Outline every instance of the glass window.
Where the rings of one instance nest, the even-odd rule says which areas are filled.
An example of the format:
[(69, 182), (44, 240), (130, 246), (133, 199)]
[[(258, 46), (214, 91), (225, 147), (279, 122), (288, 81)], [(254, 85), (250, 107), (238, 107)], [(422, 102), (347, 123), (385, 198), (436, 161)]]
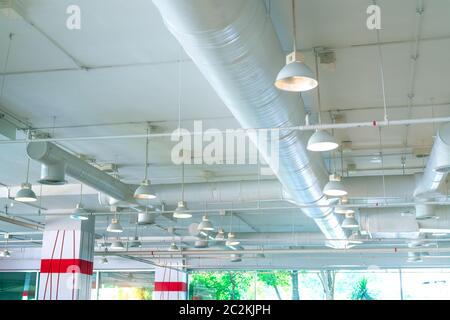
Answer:
[(99, 277), (98, 300), (151, 300), (152, 298), (154, 283), (154, 272), (100, 272)]
[(400, 277), (399, 270), (359, 270), (355, 271), (337, 271), (335, 281), (335, 289), (334, 298), (337, 300), (400, 300), (401, 298)]
[(269, 270), (267, 271), (246, 271), (196, 272), (191, 273), (189, 277), (189, 298), (195, 300), (302, 300), (321, 300), (324, 296), (324, 292), (319, 278), (317, 272), (296, 271), (286, 270)]
[(325, 300), (325, 295), (322, 284), (320, 280), (318, 272), (310, 271), (312, 272), (302, 271), (298, 271), (299, 281), (299, 296), (300, 300)]
[(37, 272), (0, 272), (0, 300), (35, 300), (36, 290), (36, 282)]
[(404, 269), (402, 272), (402, 277), (403, 299), (408, 300), (446, 300), (450, 299), (450, 269)]
[(291, 271), (258, 271), (256, 279), (256, 298), (259, 300), (290, 300), (292, 297), (292, 275)]

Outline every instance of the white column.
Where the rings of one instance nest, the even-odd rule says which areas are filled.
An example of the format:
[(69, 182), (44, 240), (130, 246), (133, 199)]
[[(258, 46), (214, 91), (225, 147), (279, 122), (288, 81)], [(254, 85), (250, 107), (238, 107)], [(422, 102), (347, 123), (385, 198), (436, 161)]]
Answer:
[(166, 262), (164, 267), (155, 267), (155, 279), (153, 296), (153, 300), (187, 300), (187, 273), (184, 271), (183, 262), (182, 260), (175, 261), (171, 260)]
[(87, 221), (81, 221), (73, 220), (68, 217), (47, 217), (43, 240), (43, 244), (41, 260), (39, 294), (39, 300), (89, 300), (91, 293), (91, 283), (93, 271), (93, 260), (95, 239), (94, 234), (95, 219), (92, 215)]

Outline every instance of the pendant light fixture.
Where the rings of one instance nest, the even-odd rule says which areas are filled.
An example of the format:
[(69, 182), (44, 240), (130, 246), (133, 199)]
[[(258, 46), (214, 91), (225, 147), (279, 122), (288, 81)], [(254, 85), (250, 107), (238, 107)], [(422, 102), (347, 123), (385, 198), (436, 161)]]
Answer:
[(342, 197), (348, 195), (348, 193), (345, 188), (345, 187), (342, 182), (342, 178), (338, 175), (334, 174), (329, 176), (329, 181), (325, 186), (323, 192), (326, 195), (330, 197)]
[(354, 214), (346, 214), (341, 226), (344, 229), (357, 229), (359, 228), (359, 224), (357, 220), (355, 218)]
[[(204, 232), (207, 234), (208, 234), (212, 231), (214, 231), (214, 227), (212, 223), (208, 218), (208, 216), (206, 212), (205, 214), (202, 218), (202, 220), (198, 226), (197, 228), (199, 232)], [(205, 200), (204, 205), (205, 212), (207, 209), (207, 203)]]
[(214, 231), (214, 228), (211, 222), (208, 218), (206, 214), (205, 217), (204, 215), (201, 222), (198, 226), (198, 230), (200, 231), (204, 231), (207, 232)]
[(240, 244), (240, 241), (236, 239), (236, 237), (234, 233), (230, 232), (231, 233), (228, 233), (227, 239), (225, 244), (227, 245), (225, 246), (235, 246)]
[(70, 218), (74, 220), (85, 221), (89, 219), (88, 214), (88, 213), (84, 208), (83, 203), (82, 205), (83, 195), (83, 184), (81, 184), (80, 187), (80, 200), (78, 204), (77, 203), (76, 208)]
[(228, 234), (227, 239), (225, 243), (226, 246), (235, 246), (240, 244), (240, 241), (236, 239), (235, 234), (231, 232), (232, 228), (233, 216), (233, 212), (231, 212), (230, 223), (230, 231)]
[(192, 214), (188, 212), (189, 210), (187, 207), (186, 203), (184, 200), (184, 178), (185, 174), (184, 167), (184, 161), (182, 164), (182, 174), (181, 195), (181, 199), (178, 203), (177, 207), (174, 212), (173, 214), (173, 218), (178, 219), (188, 219), (192, 217)]
[(140, 242), (137, 232), (138, 230), (138, 223), (136, 220), (135, 230), (135, 234), (132, 241), (129, 243), (129, 247), (132, 248), (141, 248), (142, 246), (141, 240)]
[(422, 253), (416, 252), (408, 252), (408, 256), (407, 261), (409, 263), (419, 263), (423, 262), (423, 260), (421, 254)]
[[(308, 141), (307, 148), (309, 151), (316, 152), (326, 152), (334, 150), (338, 148), (339, 144), (336, 139), (325, 130), (316, 130), (313, 134)], [(321, 100), (320, 87), (318, 87), (317, 92), (318, 117), (319, 126), (322, 124), (321, 111)], [(318, 54), (315, 49), (315, 64), (317, 79), (319, 79), (319, 71)]]
[(318, 82), (315, 78), (311, 70), (304, 62), (304, 57), (302, 53), (297, 50), (296, 16), (295, 13), (295, 0), (292, 0), (293, 35), (293, 52), (286, 57), (286, 64), (279, 73), (275, 82), (275, 86), (280, 90), (294, 92), (303, 92), (311, 90), (318, 86)]
[(215, 240), (218, 241), (225, 241), (226, 239), (225, 232), (223, 228), (223, 217), (224, 217), (226, 213), (225, 210), (222, 210), (220, 213), (220, 226), (216, 235), (215, 236)]
[(346, 207), (344, 206), (348, 204), (348, 198), (345, 196), (341, 198), (339, 202), (339, 205), (335, 207), (334, 212), (338, 214), (354, 214), (355, 212), (355, 210), (349, 207)]
[(242, 255), (238, 254), (231, 254), (230, 257), (230, 262), (236, 263), (237, 262), (242, 262)]
[(139, 241), (139, 237), (136, 236), (132, 238), (134, 239), (129, 243), (129, 247), (132, 248), (141, 248), (142, 246), (142, 244), (140, 240)]
[(337, 214), (343, 214), (341, 215), (350, 214), (354, 214), (355, 212), (355, 210), (354, 209), (341, 206), (337, 206), (336, 205), (334, 213), (335, 212)]
[[(185, 201), (184, 200), (184, 190), (185, 168), (185, 152), (184, 148), (181, 152), (183, 158), (181, 170), (182, 181), (181, 188), (181, 199), (178, 203), (176, 208), (173, 214), (173, 218), (178, 219), (187, 219), (192, 218), (192, 214), (188, 212), (189, 210)], [(178, 113), (178, 131), (181, 136), (181, 112), (182, 108), (181, 91), (181, 80), (182, 76), (181, 71), (181, 46), (178, 55)]]
[(28, 203), (37, 201), (37, 197), (35, 193), (34, 193), (32, 189), (32, 185), (29, 182), (29, 181), (30, 160), (27, 156), (27, 165), (26, 182), (21, 185), (21, 188), (17, 193), (14, 199), (19, 202)]
[(175, 242), (172, 242), (169, 248), (169, 251), (173, 252), (180, 251), (179, 247), (177, 246)]
[(315, 132), (310, 138), (308, 142), (307, 148), (309, 151), (316, 152), (324, 152), (331, 151), (336, 149), (340, 146), (339, 145), (335, 138), (326, 131), (322, 130), (316, 130)]
[[(106, 256), (103, 256), (100, 262), (102, 264), (108, 264), (109, 262)], [(103, 245), (105, 248), (105, 250), (104, 251), (106, 255), (108, 253), (108, 249), (106, 245), (106, 239), (104, 235), (103, 242), (104, 240)]]
[(111, 223), (109, 224), (107, 228), (107, 232), (116, 233), (122, 233), (123, 231), (123, 229), (118, 218), (117, 219), (117, 214), (115, 214), (114, 218), (111, 219)]
[(225, 233), (223, 229), (221, 227), (218, 231), (218, 232), (215, 237), (215, 240), (220, 241), (225, 241)]
[(140, 200), (152, 200), (157, 198), (156, 194), (154, 192), (151, 187), (151, 183), (149, 179), (148, 178), (148, 165), (149, 167), (148, 158), (148, 152), (149, 138), (150, 130), (151, 129), (147, 128), (146, 142), (145, 153), (145, 175), (144, 179), (141, 183), (141, 184), (136, 190), (134, 194), (134, 198)]
[(0, 251), (0, 257), (9, 258), (11, 257), (11, 252), (7, 249), (8, 243), (8, 239), (9, 241), (10, 235), (8, 234), (4, 234), (5, 243), (4, 250)]
[(122, 241), (119, 240), (121, 239), (116, 239), (118, 240), (114, 240), (111, 244), (110, 248), (113, 250), (123, 250), (125, 249), (124, 245)]
[(9, 250), (2, 250), (4, 251), (0, 252), (0, 257), (9, 258), (11, 257), (11, 254)]

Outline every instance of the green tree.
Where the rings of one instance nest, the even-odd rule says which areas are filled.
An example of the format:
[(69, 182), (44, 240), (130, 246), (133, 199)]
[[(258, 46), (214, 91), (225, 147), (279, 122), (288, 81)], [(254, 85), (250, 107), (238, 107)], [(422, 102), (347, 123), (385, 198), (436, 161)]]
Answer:
[(258, 280), (264, 283), (268, 286), (273, 288), (274, 289), (279, 300), (282, 300), (281, 294), (279, 288), (279, 286), (289, 286), (291, 280), (291, 276), (289, 271), (266, 271), (262, 272), (258, 272)]
[(212, 293), (212, 298), (216, 300), (240, 300), (250, 287), (252, 282), (253, 276), (251, 273), (245, 272), (204, 272), (200, 273), (194, 273), (189, 277), (191, 277), (189, 285), (190, 289), (190, 299), (201, 289), (207, 290), (207, 291)]
[(374, 300), (374, 298), (368, 291), (368, 282), (367, 278), (363, 278), (356, 284), (351, 296), (351, 300)]

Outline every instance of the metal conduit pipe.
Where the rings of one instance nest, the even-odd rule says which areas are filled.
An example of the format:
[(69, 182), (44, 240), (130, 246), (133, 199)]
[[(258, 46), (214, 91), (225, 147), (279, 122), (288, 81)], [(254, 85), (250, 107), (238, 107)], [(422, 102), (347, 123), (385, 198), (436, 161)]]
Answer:
[(27, 147), (27, 153), (30, 158), (48, 166), (58, 165), (59, 166), (63, 165), (65, 169), (64, 172), (83, 183), (115, 199), (132, 203), (134, 203), (133, 195), (134, 189), (129, 185), (125, 184), (109, 175), (96, 168), (72, 154), (53, 144), (48, 142), (30, 142)]
[[(302, 125), (287, 127), (269, 127), (245, 128), (244, 131), (253, 131), (257, 129), (263, 129), (282, 132), (291, 130), (292, 131), (304, 131), (327, 130), (341, 130), (353, 128), (366, 128), (383, 127), (406, 126), (426, 124), (437, 124), (450, 122), (450, 117), (435, 117), (433, 118), (405, 119), (400, 120), (378, 121), (376, 120), (360, 122), (341, 123)], [(107, 135), (97, 136), (87, 136), (55, 138), (18, 139), (14, 140), (0, 140), (0, 145), (5, 144), (26, 144), (32, 142), (59, 142), (82, 141), (114, 140), (135, 139), (140, 139), (148, 137), (153, 139), (160, 138), (169, 138), (173, 136), (173, 132), (164, 132), (164, 133), (138, 134)], [(180, 133), (181, 136), (188, 135), (188, 136), (203, 135), (205, 132), (193, 132)], [(226, 134), (226, 131), (217, 130), (222, 134)], [(353, 110), (355, 109), (343, 109), (342, 111)], [(439, 104), (434, 105), (439, 107)]]
[(37, 223), (28, 222), (20, 220), (19, 218), (8, 216), (1, 214), (0, 217), (0, 221), (15, 225), (26, 228), (39, 231), (43, 231), (44, 229), (44, 225)]
[[(270, 18), (266, 13), (264, 2), (259, 0), (250, 0), (246, 1), (236, 0), (223, 1), (217, 0), (154, 0), (168, 28), (180, 43), (244, 129), (249, 128), (282, 128), (302, 125), (305, 117), (302, 99), (298, 95), (281, 92), (274, 87), (274, 80), (278, 72), (283, 66), (285, 57)], [(310, 134), (288, 129), (280, 131), (279, 148), (279, 158), (271, 157), (265, 149), (253, 138), (261, 153), (291, 197), (300, 203), (323, 204), (329, 203), (321, 191), (326, 176), (322, 161), (317, 155), (311, 160), (304, 146)], [(303, 208), (304, 213), (313, 219), (328, 239), (345, 239), (346, 235), (333, 211), (328, 208)], [(267, 138), (267, 146), (272, 141)]]
[[(232, 253), (244, 255), (255, 254), (277, 255), (282, 254), (288, 255), (297, 254), (312, 255), (316, 254), (323, 255), (362, 255), (385, 254), (399, 255), (409, 253), (407, 252), (426, 253), (435, 253), (437, 254), (450, 253), (450, 247), (430, 248), (403, 248), (399, 247), (391, 248), (369, 248), (354, 248), (342, 250), (326, 249), (296, 249), (292, 248), (286, 249), (254, 249), (236, 250)], [(215, 250), (217, 249), (200, 250), (188, 249), (181, 252), (178, 254), (185, 256), (199, 256), (222, 255), (229, 255), (231, 251), (225, 250)], [(137, 250), (133, 251), (127, 251), (134, 256), (156, 257), (173, 256), (174, 252), (170, 251), (148, 250)], [(118, 255), (123, 253), (110, 251), (106, 252), (102, 251), (96, 251), (95, 256), (109, 256)]]

